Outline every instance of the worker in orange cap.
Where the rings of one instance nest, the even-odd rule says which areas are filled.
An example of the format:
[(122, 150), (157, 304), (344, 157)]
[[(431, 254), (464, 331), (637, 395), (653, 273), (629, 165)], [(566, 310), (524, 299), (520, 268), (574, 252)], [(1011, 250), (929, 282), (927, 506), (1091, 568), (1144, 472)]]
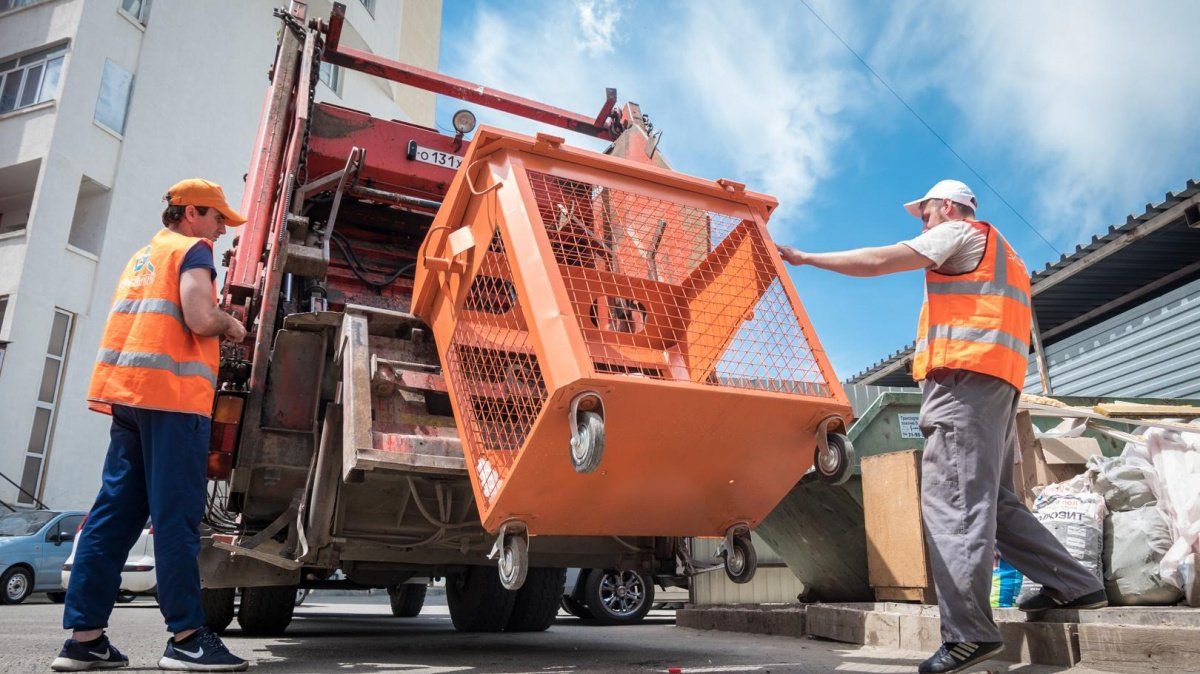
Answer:
[(158, 664), (161, 669), (197, 671), (237, 671), (246, 669), (248, 662), (231, 654), (216, 634), (204, 626), (198, 560), (200, 548), (199, 528), (206, 501), (206, 462), (212, 409), (219, 368), (219, 340), (223, 336), (236, 343), (246, 339), (242, 323), (218, 307), (213, 244), (230, 227), (245, 223), (245, 218), (228, 205), (220, 185), (198, 178), (180, 181), (168, 190), (161, 230), (129, 260), (119, 280), (87, 393), (89, 408), (112, 416), (109, 448), (104, 464), (101, 488), (75, 544), (75, 559), (66, 596), (63, 625), (74, 632), (51, 667), (61, 672), (128, 666), (128, 659), (112, 646), (104, 632), (119, 589), (122, 568), (148, 517), (153, 522), (158, 601), (171, 637)]
[(1042, 592), (1019, 605), (1031, 613), (1052, 608), (1096, 608), (1108, 605), (1102, 582), (1071, 557), (1058, 540), (1034, 518), (1012, 490), (1016, 414), (1027, 367), (1031, 319), (1030, 277), (1021, 259), (993, 225), (974, 219), (978, 200), (966, 184), (946, 179), (904, 207), (925, 225), (916, 238), (888, 246), (827, 253), (810, 253), (780, 245), (779, 255), (790, 264), (809, 265), (853, 276), (866, 277), (919, 269), (925, 269), (925, 301), (920, 314), (912, 377), (923, 384), (920, 427), (925, 437), (921, 476), (922, 513), (941, 619), (942, 647), (918, 667), (920, 672), (954, 673), (991, 657), (1003, 650), (1001, 634), (992, 616), (989, 599), (995, 549), (1027, 577), (1043, 586)]

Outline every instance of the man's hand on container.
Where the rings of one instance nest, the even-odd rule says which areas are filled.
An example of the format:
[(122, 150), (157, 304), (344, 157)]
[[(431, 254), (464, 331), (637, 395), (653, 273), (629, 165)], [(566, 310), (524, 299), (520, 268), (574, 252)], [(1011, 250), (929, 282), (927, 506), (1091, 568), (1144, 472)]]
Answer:
[(790, 264), (799, 266), (807, 263), (807, 254), (799, 249), (790, 246), (782, 245), (777, 245), (778, 251), (781, 258)]

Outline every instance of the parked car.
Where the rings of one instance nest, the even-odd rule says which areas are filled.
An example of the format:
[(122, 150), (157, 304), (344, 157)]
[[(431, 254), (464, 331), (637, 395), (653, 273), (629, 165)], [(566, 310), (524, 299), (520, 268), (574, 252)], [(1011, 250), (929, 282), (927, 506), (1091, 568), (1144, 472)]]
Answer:
[[(571, 615), (603, 625), (629, 625), (641, 622), (652, 608), (664, 606), (655, 604), (655, 584), (666, 590), (673, 587), (687, 587), (687, 579), (683, 577), (665, 576), (655, 577), (634, 571), (623, 571), (596, 569), (568, 569), (561, 607)], [(686, 594), (681, 594), (682, 601), (686, 601)]]
[(84, 520), (84, 513), (79, 511), (23, 510), (0, 515), (0, 586), (0, 602), (7, 604), (18, 604), (24, 601), (34, 592), (46, 592), (52, 600), (60, 602), (65, 598), (59, 572), (63, 563), (73, 551), (73, 544), (79, 525)]
[[(121, 573), (120, 594), (117, 601), (131, 601), (134, 595), (153, 595), (156, 591), (155, 558), (153, 540), (153, 525), (147, 520), (137, 541), (131, 549)], [(68, 587), (70, 575), (74, 564), (74, 550), (61, 566), (60, 588)], [(82, 528), (81, 521), (78, 528)]]

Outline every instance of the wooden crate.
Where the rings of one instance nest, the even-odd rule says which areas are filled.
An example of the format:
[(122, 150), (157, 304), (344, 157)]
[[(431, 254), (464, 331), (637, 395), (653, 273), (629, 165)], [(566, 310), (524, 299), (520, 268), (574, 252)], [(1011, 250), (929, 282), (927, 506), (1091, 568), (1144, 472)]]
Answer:
[(874, 590), (877, 601), (914, 601), (930, 604), (937, 603), (926, 550), (920, 504), (920, 468), (922, 451), (907, 450), (862, 458), (861, 465), (869, 583)]

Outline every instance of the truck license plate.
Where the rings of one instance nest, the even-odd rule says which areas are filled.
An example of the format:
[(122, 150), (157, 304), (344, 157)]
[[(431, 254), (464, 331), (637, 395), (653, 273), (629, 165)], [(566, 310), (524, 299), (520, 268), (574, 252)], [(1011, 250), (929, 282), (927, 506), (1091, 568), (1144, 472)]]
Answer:
[(455, 171), (462, 164), (462, 157), (457, 155), (414, 144), (409, 149), (409, 158), (422, 162), (450, 169)]

